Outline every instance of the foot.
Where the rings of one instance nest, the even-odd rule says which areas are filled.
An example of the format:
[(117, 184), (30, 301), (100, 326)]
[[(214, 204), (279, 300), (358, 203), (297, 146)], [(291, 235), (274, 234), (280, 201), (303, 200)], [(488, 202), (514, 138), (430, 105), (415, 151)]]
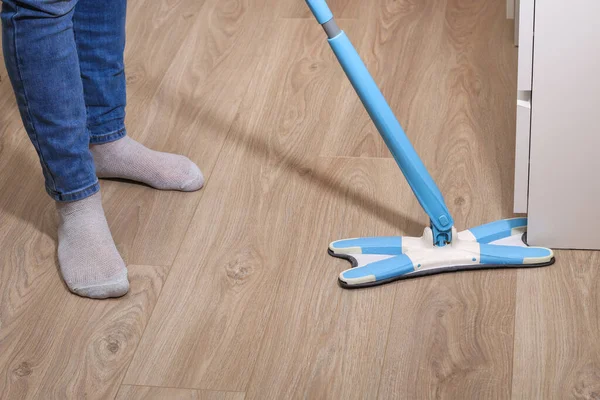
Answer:
[(93, 156), (98, 177), (103, 178), (122, 178), (144, 183), (155, 188), (163, 190), (195, 191), (201, 189), (204, 183), (204, 178), (199, 168), (185, 156), (154, 151), (126, 136), (116, 141), (98, 145), (92, 145), (90, 149)]
[(78, 201), (63, 203), (57, 202), (57, 209), (59, 216), (58, 239), (58, 257), (61, 271), (64, 281), (72, 292), (83, 297), (100, 299), (124, 296), (129, 291), (129, 285), (126, 266), (115, 245), (104, 214), (100, 192), (89, 197)]

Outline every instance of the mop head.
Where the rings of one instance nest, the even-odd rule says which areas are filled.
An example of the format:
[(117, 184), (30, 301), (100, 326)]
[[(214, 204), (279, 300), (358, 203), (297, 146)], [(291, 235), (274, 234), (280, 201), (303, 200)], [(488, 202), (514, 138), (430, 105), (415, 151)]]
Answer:
[(397, 280), (441, 273), (467, 270), (505, 268), (526, 268), (547, 266), (554, 263), (554, 255), (551, 249), (539, 247), (529, 247), (524, 241), (527, 223), (526, 217), (498, 221), (460, 232), (453, 229), (453, 242), (443, 247), (434, 246), (432, 229), (426, 228), (422, 237), (370, 237), (340, 240), (331, 243), (329, 247), (329, 255), (350, 261), (353, 267), (341, 273), (339, 277), (339, 284), (345, 288), (356, 288), (369, 287), (387, 283)]

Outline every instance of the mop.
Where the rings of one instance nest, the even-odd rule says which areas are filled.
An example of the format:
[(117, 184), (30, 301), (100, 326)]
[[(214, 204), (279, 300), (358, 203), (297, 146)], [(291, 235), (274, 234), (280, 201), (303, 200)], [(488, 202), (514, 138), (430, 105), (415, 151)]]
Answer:
[(408, 139), (394, 114), (347, 36), (338, 26), (325, 0), (306, 0), (307, 4), (327, 35), (330, 46), (392, 155), (405, 177), (420, 204), (430, 219), (430, 226), (426, 227), (422, 237), (393, 236), (389, 237), (370, 237), (347, 239), (332, 242), (329, 247), (329, 255), (350, 261), (353, 267), (339, 274), (339, 284), (345, 288), (357, 288), (374, 286), (398, 280), (446, 272), (482, 269), (536, 267), (548, 266), (555, 262), (552, 250), (540, 247), (529, 247), (524, 240), (527, 224), (527, 218), (515, 218), (498, 221), (458, 232), (441, 193)]

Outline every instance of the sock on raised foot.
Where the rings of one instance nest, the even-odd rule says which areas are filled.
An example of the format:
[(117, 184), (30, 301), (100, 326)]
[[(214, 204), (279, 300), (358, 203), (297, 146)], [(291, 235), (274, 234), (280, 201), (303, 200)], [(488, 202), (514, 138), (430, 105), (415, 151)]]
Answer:
[(149, 149), (129, 137), (126, 136), (118, 140), (104, 144), (90, 146), (90, 150), (93, 156), (98, 177), (103, 178), (122, 178), (144, 183), (155, 188), (163, 190), (195, 191), (201, 189), (204, 183), (204, 178), (199, 168), (185, 156), (155, 151)]
[(64, 281), (72, 292), (80, 296), (99, 299), (124, 296), (129, 291), (129, 283), (125, 264), (116, 247), (107, 223), (101, 201), (101, 193), (97, 193), (87, 198), (72, 202), (56, 203), (59, 218), (58, 235), (58, 257), (61, 271)]

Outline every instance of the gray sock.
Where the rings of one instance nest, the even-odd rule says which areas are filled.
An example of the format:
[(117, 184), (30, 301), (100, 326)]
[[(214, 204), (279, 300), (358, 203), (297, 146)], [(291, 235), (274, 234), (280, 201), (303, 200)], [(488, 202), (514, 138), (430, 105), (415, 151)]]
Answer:
[(194, 191), (198, 190), (204, 185), (204, 178), (199, 168), (185, 156), (154, 151), (126, 136), (116, 141), (104, 144), (90, 146), (90, 150), (93, 156), (98, 177), (103, 178), (121, 178), (141, 182), (158, 189), (167, 190)]
[(126, 266), (116, 247), (107, 223), (101, 201), (100, 192), (79, 201), (61, 203), (56, 203), (59, 216), (58, 237), (58, 257), (61, 271), (64, 281), (72, 292), (80, 296), (99, 299), (124, 296), (128, 291), (129, 285)]

